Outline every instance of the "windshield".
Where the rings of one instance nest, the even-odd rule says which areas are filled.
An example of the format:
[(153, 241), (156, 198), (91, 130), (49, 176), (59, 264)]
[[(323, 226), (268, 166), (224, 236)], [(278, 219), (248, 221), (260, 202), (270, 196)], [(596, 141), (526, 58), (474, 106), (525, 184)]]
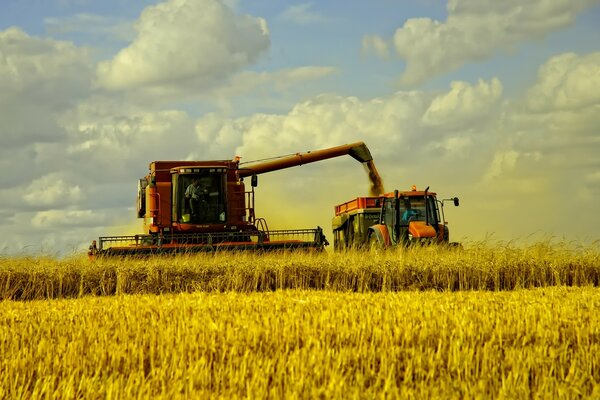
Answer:
[[(400, 218), (402, 224), (407, 224), (411, 221), (426, 221), (426, 213), (425, 198), (417, 196), (408, 196), (400, 199)], [(440, 218), (437, 218), (437, 210), (434, 199), (432, 197), (428, 197), (428, 210), (429, 214), (427, 218), (427, 221), (432, 224), (436, 224)]]
[(224, 185), (225, 185), (225, 174), (200, 170), (200, 173), (175, 175), (173, 177), (176, 181), (174, 187), (174, 213), (179, 223), (221, 223), (226, 221), (226, 209)]

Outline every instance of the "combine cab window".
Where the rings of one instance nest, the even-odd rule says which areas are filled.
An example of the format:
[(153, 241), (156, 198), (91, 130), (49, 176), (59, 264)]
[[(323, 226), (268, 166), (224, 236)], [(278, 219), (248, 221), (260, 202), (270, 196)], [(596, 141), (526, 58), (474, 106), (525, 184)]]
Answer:
[(219, 223), (224, 223), (226, 219), (225, 178), (224, 174), (205, 171), (199, 173), (189, 174), (173, 175), (174, 185), (174, 199), (173, 203), (176, 208), (173, 215), (177, 217), (177, 222), (184, 223), (206, 224)]

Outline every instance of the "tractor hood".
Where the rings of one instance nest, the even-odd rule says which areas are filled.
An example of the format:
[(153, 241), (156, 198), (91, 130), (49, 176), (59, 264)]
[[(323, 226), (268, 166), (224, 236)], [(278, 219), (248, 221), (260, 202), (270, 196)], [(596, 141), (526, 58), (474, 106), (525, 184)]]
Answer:
[(425, 224), (425, 221), (411, 221), (409, 224), (409, 234), (414, 238), (431, 238), (436, 237), (437, 234), (433, 226)]

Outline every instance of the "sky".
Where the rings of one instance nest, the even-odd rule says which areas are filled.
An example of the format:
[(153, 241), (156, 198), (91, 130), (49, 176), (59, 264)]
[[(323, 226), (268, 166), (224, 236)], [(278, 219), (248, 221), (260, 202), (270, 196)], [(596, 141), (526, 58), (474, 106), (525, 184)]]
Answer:
[[(444, 207), (453, 242), (557, 240), (585, 244), (600, 242), (600, 0), (470, 0), (364, 1), (170, 0), (164, 1), (0, 0), (0, 254), (61, 254), (82, 252), (94, 238), (105, 235), (143, 233), (134, 208), (138, 179), (145, 176), (153, 160), (222, 160), (240, 156), (242, 162), (362, 141), (368, 145), (387, 191), (429, 187), (441, 198), (460, 197), (460, 207)], [(369, 186), (364, 167), (349, 157), (343, 157), (261, 175), (256, 197), (257, 217), (266, 217), (270, 229), (323, 227), (330, 239), (334, 205), (368, 193)]]

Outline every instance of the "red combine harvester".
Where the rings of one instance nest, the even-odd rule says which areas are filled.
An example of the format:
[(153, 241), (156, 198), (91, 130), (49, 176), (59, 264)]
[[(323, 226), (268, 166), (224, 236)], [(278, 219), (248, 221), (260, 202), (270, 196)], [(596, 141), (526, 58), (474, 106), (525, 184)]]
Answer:
[(424, 191), (418, 191), (414, 185), (411, 191), (397, 191), (386, 193), (377, 197), (359, 197), (347, 202), (335, 206), (335, 216), (332, 221), (335, 250), (343, 250), (351, 248), (387, 248), (395, 246), (405, 246), (416, 243), (423, 244), (445, 244), (458, 247), (458, 243), (450, 243), (448, 226), (445, 220), (443, 207), (445, 201), (452, 201), (455, 206), (460, 205), (457, 197), (442, 200), (438, 200), (435, 193), (429, 192), (427, 187)]
[[(350, 155), (361, 163), (372, 162), (370, 151), (363, 141), (331, 148), (273, 158), (267, 161), (241, 164), (238, 157), (232, 160), (204, 161), (155, 161), (149, 164), (149, 174), (138, 181), (137, 216), (144, 219), (144, 234), (100, 237), (98, 241), (93, 241), (88, 253), (92, 257), (110, 255), (137, 255), (222, 250), (322, 249), (328, 244), (321, 228), (288, 230), (269, 230), (265, 220), (255, 216), (254, 201), (254, 189), (257, 185), (257, 175), (345, 155)], [(246, 176), (251, 178), (251, 191), (246, 191), (243, 180)]]

